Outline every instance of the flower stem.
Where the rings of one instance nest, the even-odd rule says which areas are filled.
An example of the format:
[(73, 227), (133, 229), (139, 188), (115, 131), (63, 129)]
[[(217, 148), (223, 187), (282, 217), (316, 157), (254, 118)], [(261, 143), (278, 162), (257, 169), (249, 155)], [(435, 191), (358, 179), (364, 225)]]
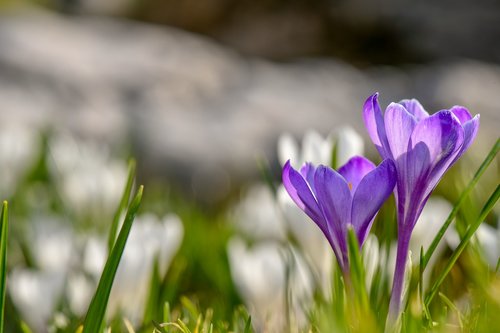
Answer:
[(403, 299), (403, 291), (405, 279), (405, 274), (406, 264), (408, 256), (409, 245), (409, 241), (411, 233), (407, 232), (399, 232), (397, 248), (397, 254), (394, 275), (391, 296), (389, 308), (388, 318), (387, 322), (390, 328), (395, 325), (401, 313), (402, 309), (401, 310)]

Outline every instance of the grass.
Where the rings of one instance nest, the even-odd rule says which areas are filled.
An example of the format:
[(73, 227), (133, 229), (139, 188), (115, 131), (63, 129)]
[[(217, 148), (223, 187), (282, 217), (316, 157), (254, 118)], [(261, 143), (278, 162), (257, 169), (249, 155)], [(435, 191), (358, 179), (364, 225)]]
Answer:
[[(239, 232), (233, 226), (229, 212), (238, 198), (228, 199), (229, 204), (216, 211), (210, 210), (172, 191), (158, 188), (157, 184), (145, 184), (150, 191), (143, 194), (143, 186), (139, 187), (130, 202), (136, 171), (135, 161), (128, 164), (128, 174), (116, 210), (107, 226), (107, 246), (109, 254), (85, 316), (77, 315), (70, 309), (68, 296), (63, 293), (54, 312), (63, 316), (68, 321), (62, 324), (49, 317), (47, 325), (52, 331), (89, 333), (102, 332), (188, 332), (197, 333), (228, 332), (253, 332), (255, 327), (259, 327), (259, 318), (251, 317), (252, 306), (244, 307), (245, 302), (231, 276), (231, 270), (226, 251), (227, 240)], [(419, 332), (427, 330), (438, 332), (473, 331), (484, 332), (500, 332), (500, 323), (495, 319), (500, 307), (500, 276), (497, 267), (488, 266), (475, 233), (482, 223), (496, 221), (498, 212), (494, 210), (500, 194), (499, 186), (491, 183), (498, 183), (498, 174), (492, 174), (491, 165), (495, 165), (500, 144), (498, 140), (473, 177), (459, 192), (454, 191), (467, 179), (454, 170), (439, 189), (439, 193), (451, 193), (450, 197), (456, 204), (428, 249), (421, 249), (420, 262), (414, 263), (405, 309), (400, 324), (403, 332)], [(306, 322), (299, 330), (289, 295), (294, 289), (286, 289), (287, 332), (384, 332), (387, 312), (391, 277), (386, 272), (390, 255), (390, 245), (394, 240), (394, 205), (391, 200), (380, 212), (372, 231), (380, 241), (380, 264), (376, 270), (370, 287), (366, 288), (366, 274), (362, 256), (353, 233), (349, 232), (349, 254), (352, 265), (350, 277), (342, 275), (337, 267), (332, 273), (330, 296), (314, 289), (312, 305), (305, 311)], [(20, 267), (38, 271), (43, 268), (29, 252), (31, 244), (25, 233), (31, 228), (30, 219), (45, 212), (66, 218), (77, 233), (84, 235), (90, 231), (101, 231), (101, 227), (92, 228), (92, 220), (85, 228), (73, 221), (74, 213), (61, 198), (46, 162), (47, 152), (43, 152), (41, 157), (11, 198), (15, 205), (10, 207), (4, 202), (0, 219), (0, 332), (35, 332), (45, 330), (40, 327), (31, 327), (24, 322), (14, 298), (6, 290), (10, 272)], [(141, 211), (150, 211), (160, 216), (168, 212), (176, 213), (184, 223), (184, 239), (166, 274), (162, 275), (157, 254), (151, 272), (147, 272), (147, 300), (142, 317), (137, 324), (119, 314), (107, 314), (110, 294), (125, 246), (140, 207)], [(454, 226), (466, 226), (461, 232), (458, 246), (446, 250), (432, 268), (428, 264), (438, 245), (443, 242), (446, 230)], [(260, 161), (260, 169), (271, 190), (274, 194), (278, 184), (269, 171), (266, 162)], [(35, 207), (30, 197), (35, 190), (46, 195)], [(302, 251), (296, 241), (280, 240), (281, 244)], [(424, 273), (427, 269), (429, 274), (428, 288), (424, 283)], [(13, 222), (11, 232), (8, 236), (8, 214)], [(481, 196), (477, 195), (477, 187), (481, 188)]]

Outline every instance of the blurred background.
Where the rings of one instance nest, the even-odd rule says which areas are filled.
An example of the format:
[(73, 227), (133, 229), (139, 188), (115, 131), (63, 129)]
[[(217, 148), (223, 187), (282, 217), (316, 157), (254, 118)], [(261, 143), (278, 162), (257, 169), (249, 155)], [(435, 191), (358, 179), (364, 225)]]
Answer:
[[(148, 258), (146, 266), (136, 266), (142, 259), (133, 253), (121, 275), (135, 276), (130, 282), (117, 282), (122, 290), (132, 290), (142, 282), (141, 299), (145, 302), (154, 255), (165, 252), (160, 263), (161, 295), (151, 301), (161, 311), (164, 301), (187, 304), (182, 295), (195, 295), (202, 305), (213, 307), (220, 316), (229, 318), (244, 292), (237, 292), (231, 274), (225, 246), (233, 230), (230, 223), (238, 217), (266, 225), (275, 210), (258, 203), (266, 195), (273, 204), (275, 194), (249, 190), (250, 203), (234, 209), (248, 185), (263, 178), (278, 181), (281, 168), (277, 153), (277, 140), (285, 131), (298, 140), (312, 128), (323, 136), (348, 124), (363, 135), (368, 156), (378, 159), (362, 124), (362, 106), (367, 97), (378, 90), (382, 107), (405, 98), (417, 98), (430, 113), (459, 104), (481, 115), (481, 127), (476, 141), (464, 158), (468, 162), (437, 190), (452, 202), (498, 138), (500, 123), (500, 2), (493, 0), (466, 1), (270, 0), (46, 0), (28, 1), (0, 0), (0, 194), (11, 202), (13, 226), (9, 263), (12, 281), (24, 281), (10, 290), (7, 329), (16, 332), (17, 320), (26, 313), (33, 318), (33, 309), (50, 309), (29, 325), (44, 333), (43, 324), (58, 321), (51, 311), (58, 309), (75, 324), (85, 311), (107, 253), (105, 236), (128, 174), (126, 160), (132, 156), (137, 159), (138, 182), (146, 185), (143, 213), (137, 225), (148, 226), (130, 241), (133, 250)], [(475, 203), (484, 201), (499, 177), (498, 161), (476, 194)], [(149, 323), (154, 314), (141, 309), (128, 315)], [(165, 250), (162, 231), (173, 237)], [(472, 204), (468, 216), (474, 218), (480, 207)], [(232, 243), (239, 252), (243, 251), (240, 242)], [(153, 245), (143, 250), (144, 241)], [(490, 226), (498, 222), (490, 216)], [(146, 275), (133, 275), (141, 269)]]
[(166, 180), (185, 194), (210, 205), (223, 201), (240, 182), (257, 177), (256, 160), (266, 157), (277, 172), (275, 144), (279, 134), (286, 131), (300, 137), (308, 127), (325, 134), (340, 124), (349, 124), (362, 133), (361, 109), (365, 98), (375, 91), (380, 91), (382, 105), (405, 98), (417, 97), (430, 112), (460, 104), (481, 115), (482, 126), (479, 143), (488, 149), (498, 136), (500, 116), (496, 99), (500, 85), (500, 4), (496, 1), (420, 1), (416, 4), (406, 1), (274, 0), (244, 1), (222, 0), (79, 0), (1, 1), (0, 26), (0, 112), (2, 127), (16, 121), (34, 130), (62, 130), (114, 147), (128, 147), (138, 159), (141, 178)]

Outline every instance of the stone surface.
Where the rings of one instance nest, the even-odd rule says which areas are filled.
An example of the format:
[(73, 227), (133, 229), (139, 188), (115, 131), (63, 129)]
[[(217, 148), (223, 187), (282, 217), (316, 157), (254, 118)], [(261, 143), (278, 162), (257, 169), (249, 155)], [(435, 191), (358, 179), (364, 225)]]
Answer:
[(65, 128), (80, 136), (87, 137), (115, 146), (130, 142), (146, 176), (174, 179), (201, 196), (223, 197), (234, 181), (257, 176), (256, 160), (260, 155), (276, 161), (276, 139), (284, 130), (298, 136), (311, 127), (325, 134), (337, 126), (349, 123), (362, 132), (361, 109), (365, 98), (374, 91), (380, 91), (382, 104), (403, 98), (416, 97), (431, 111), (459, 104), (467, 105), (473, 113), (481, 113), (480, 146), (489, 148), (499, 135), (500, 115), (496, 101), (497, 91), (500, 84), (500, 66), (476, 61), (460, 60), (401, 68), (375, 67), (361, 71), (341, 62), (330, 59), (313, 59), (279, 63), (242, 56), (207, 39), (175, 29), (141, 24), (123, 20), (85, 17), (68, 17), (40, 12), (6, 14), (0, 20), (0, 122), (3, 126), (12, 122), (29, 123), (34, 129)]

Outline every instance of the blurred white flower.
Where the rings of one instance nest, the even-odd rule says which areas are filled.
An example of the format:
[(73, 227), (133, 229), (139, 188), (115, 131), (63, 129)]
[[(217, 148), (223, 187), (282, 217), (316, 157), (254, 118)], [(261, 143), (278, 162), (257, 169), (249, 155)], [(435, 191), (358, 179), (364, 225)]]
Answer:
[(82, 273), (73, 273), (68, 276), (66, 288), (66, 295), (71, 311), (75, 314), (79, 316), (85, 315), (96, 287), (95, 281), (91, 279)]
[(362, 137), (351, 127), (347, 126), (343, 126), (334, 131), (330, 136), (331, 140), (335, 143), (336, 147), (336, 157), (337, 165), (341, 166), (347, 162), (351, 157), (358, 155), (363, 155), (364, 151), (364, 143)]
[(22, 317), (34, 332), (46, 332), (47, 324), (55, 310), (58, 303), (61, 299), (64, 285), (64, 273), (60, 271), (39, 271), (20, 268), (16, 268), (9, 274), (8, 281), (9, 293), (16, 307), (19, 311)]
[[(310, 305), (312, 298), (312, 290), (313, 286), (310, 274), (303, 261), (296, 252), (288, 253), (293, 255), (287, 256), (285, 249), (275, 242), (260, 242), (249, 248), (242, 239), (235, 237), (229, 241), (227, 250), (230, 264), (231, 274), (236, 286), (245, 302), (252, 316), (252, 322), (257, 331), (274, 332), (284, 331), (286, 321), (286, 307), (290, 305), (293, 318), (299, 327), (305, 323), (305, 312)], [(286, 295), (290, 291), (290, 302), (287, 306)]]
[(101, 217), (111, 215), (117, 207), (125, 185), (127, 174), (127, 166), (122, 160), (114, 159), (110, 156), (109, 150), (104, 146), (88, 141), (77, 141), (72, 136), (64, 134), (57, 134), (49, 142), (50, 153), (49, 168), (58, 186), (62, 198), (68, 206), (72, 208), (77, 214), (87, 216), (88, 213), (92, 217)]
[(285, 164), (287, 160), (290, 160), (292, 165), (297, 168), (299, 168), (306, 162), (311, 162), (315, 164), (330, 164), (331, 158), (331, 154), (333, 147), (333, 143), (331, 139), (325, 138), (315, 131), (308, 131), (304, 136), (301, 149), (300, 150), (298, 144), (292, 136), (288, 134), (281, 135), (278, 141), (278, 157), (281, 165)]
[[(441, 197), (433, 196), (427, 202), (413, 230), (409, 248), (411, 252), (411, 259), (414, 264), (418, 264), (420, 261), (420, 251), (422, 246), (426, 252), (427, 251), (433, 240), (449, 215), (453, 207), (448, 201)], [(442, 240), (438, 245), (428, 263), (424, 272), (424, 285), (427, 286), (433, 268), (436, 262), (446, 248), (446, 241)], [(445, 239), (449, 237), (451, 228), (449, 228), (444, 237)]]
[(365, 269), (366, 287), (369, 292), (372, 282), (377, 270), (381, 267), (381, 259), (379, 253), (380, 251), (378, 239), (374, 234), (369, 234), (363, 246), (362, 251), (362, 256)]
[(282, 185), (278, 190), (278, 201), (284, 215), (288, 227), (299, 244), (305, 258), (311, 269), (312, 273), (326, 297), (330, 295), (333, 264), (334, 262), (333, 251), (326, 238), (316, 224), (307, 217), (297, 206), (292, 200)]
[[(495, 270), (500, 256), (500, 220), (498, 220), (496, 228), (485, 223), (481, 223), (470, 241), (479, 243), (484, 259), (491, 270)], [(458, 232), (454, 229), (450, 228), (446, 236), (446, 240), (450, 248), (454, 249), (459, 246), (461, 240)]]
[(477, 230), (475, 234), (483, 251), (483, 255), (491, 270), (496, 269), (497, 264), (500, 257), (500, 229), (497, 224), (497, 229), (485, 223), (482, 223)]
[[(148, 289), (155, 257), (158, 255), (160, 274), (165, 274), (182, 241), (183, 235), (183, 224), (176, 215), (168, 215), (161, 220), (154, 215), (146, 214), (137, 217), (133, 225), (116, 274), (109, 300), (107, 313), (111, 318), (119, 309), (132, 323), (138, 323), (142, 317), (148, 294)], [(107, 257), (106, 243), (103, 239), (93, 238), (88, 241), (85, 251), (83, 261), (84, 269), (89, 273), (94, 275), (95, 281), (98, 281)], [(90, 296), (85, 297), (74, 290), (69, 292), (74, 296), (73, 304), (77, 304), (74, 311), (85, 307), (81, 305), (85, 299), (90, 300)], [(77, 279), (70, 288), (74, 288), (84, 284), (83, 280)]]
[(58, 301), (62, 300), (65, 280), (75, 254), (75, 238), (72, 229), (56, 218), (47, 216), (38, 218), (32, 222), (33, 227), (28, 235), (28, 241), (31, 246), (30, 250), (36, 265), (38, 269), (32, 269), (16, 268), (9, 276), (9, 292), (16, 307), (21, 313), (22, 317), (35, 332), (45, 332), (47, 322), (51, 317)]
[(38, 156), (39, 148), (39, 139), (38, 134), (23, 125), (12, 123), (4, 124), (0, 127), (0, 182), (1, 186), (0, 194), (2, 198), (6, 198), (13, 194), (20, 179), (32, 167)]
[(33, 234), (30, 242), (32, 254), (39, 269), (43, 271), (55, 271), (65, 273), (69, 270), (71, 262), (75, 254), (75, 239), (73, 231), (64, 221), (60, 221), (55, 217), (38, 217), (32, 222), (33, 228)]
[[(412, 260), (414, 263), (418, 263), (420, 259), (420, 249), (423, 245), (424, 250), (427, 250), (440, 229), (449, 215), (453, 207), (448, 201), (441, 197), (433, 196), (427, 202), (413, 230), (412, 237), (410, 241), (410, 249), (412, 252)], [(445, 245), (442, 241), (432, 257), (439, 257), (440, 252), (442, 251)]]
[(256, 239), (269, 239), (284, 240), (286, 237), (286, 227), (278, 206), (271, 190), (266, 184), (257, 184), (252, 187), (244, 194), (243, 198), (231, 212), (232, 218), (235, 222), (236, 228), (248, 237)]
[(301, 148), (292, 136), (286, 133), (280, 136), (278, 143), (278, 158), (281, 165), (285, 164), (287, 160), (290, 160), (293, 167), (297, 169), (301, 167), (305, 162), (310, 162), (316, 165), (321, 164), (326, 165), (330, 165), (332, 160), (332, 153), (334, 145), (336, 145), (336, 159), (339, 166), (344, 164), (352, 157), (356, 155), (362, 155), (364, 150), (364, 145), (362, 137), (353, 129), (348, 126), (343, 126), (333, 131), (328, 137), (324, 138), (315, 131), (309, 131), (304, 135)]

